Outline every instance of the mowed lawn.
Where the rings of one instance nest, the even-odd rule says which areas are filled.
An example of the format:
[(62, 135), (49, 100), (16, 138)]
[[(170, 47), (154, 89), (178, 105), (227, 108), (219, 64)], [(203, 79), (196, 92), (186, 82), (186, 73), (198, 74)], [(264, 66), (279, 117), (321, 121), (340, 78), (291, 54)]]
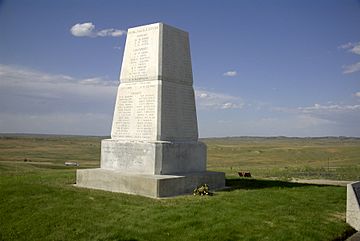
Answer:
[[(289, 171), (308, 166), (310, 171), (318, 170), (322, 171), (335, 172), (341, 168), (349, 168), (350, 162), (358, 169), (360, 164), (356, 160), (356, 147), (360, 143), (357, 139), (345, 140), (335, 139), (324, 143), (320, 140), (309, 140), (306, 145), (301, 144), (303, 140), (289, 140), (287, 145), (284, 140), (258, 139), (254, 141), (217, 139), (205, 140), (208, 145), (209, 169), (226, 171), (228, 190), (217, 192), (212, 196), (197, 196), (187, 195), (161, 200), (129, 195), (77, 188), (71, 186), (75, 181), (75, 168), (63, 166), (65, 161), (79, 162), (81, 168), (99, 167), (100, 137), (5, 136), (0, 139), (0, 240), (342, 240), (354, 231), (345, 222), (346, 198), (346, 188), (341, 187), (298, 184), (285, 181), (263, 179), (267, 175), (285, 180)], [(310, 151), (304, 152), (312, 147), (327, 153), (330, 148), (340, 158), (345, 155), (344, 165), (337, 159), (330, 160), (330, 167), (323, 170), (322, 159), (316, 162)], [(306, 157), (299, 156), (296, 163), (292, 163), (291, 155), (283, 155), (286, 144), (288, 149), (308, 153)], [(235, 176), (237, 170), (248, 169), (255, 175), (253, 179), (241, 179)], [(280, 154), (276, 160), (276, 145)], [(350, 155), (346, 156), (346, 150), (353, 150)], [(252, 157), (254, 151), (259, 158)], [(313, 167), (308, 163), (318, 163)], [(340, 179), (337, 175), (328, 176)], [(357, 177), (349, 175), (345, 178)], [(269, 154), (267, 159), (264, 154)]]

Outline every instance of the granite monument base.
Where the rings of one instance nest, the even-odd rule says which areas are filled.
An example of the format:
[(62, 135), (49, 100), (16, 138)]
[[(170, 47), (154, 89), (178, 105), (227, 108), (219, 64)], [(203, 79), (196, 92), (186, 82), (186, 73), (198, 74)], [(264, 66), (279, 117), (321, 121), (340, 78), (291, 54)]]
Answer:
[(155, 198), (169, 197), (184, 194), (190, 194), (199, 185), (207, 183), (211, 191), (225, 188), (225, 178), (224, 173), (218, 172), (205, 172), (189, 173), (173, 175), (158, 175), (140, 174), (120, 172), (120, 171), (98, 168), (96, 169), (83, 169), (77, 170), (77, 175), (76, 186), (79, 187), (104, 190), (109, 191), (140, 195)]
[(106, 169), (118, 170), (122, 172), (147, 174), (156, 175), (171, 175), (179, 173), (184, 173), (201, 172), (206, 171), (206, 146), (204, 143), (195, 141), (181, 142), (156, 141), (152, 142), (144, 141), (126, 141), (114, 139), (104, 139), (101, 143), (101, 168)]

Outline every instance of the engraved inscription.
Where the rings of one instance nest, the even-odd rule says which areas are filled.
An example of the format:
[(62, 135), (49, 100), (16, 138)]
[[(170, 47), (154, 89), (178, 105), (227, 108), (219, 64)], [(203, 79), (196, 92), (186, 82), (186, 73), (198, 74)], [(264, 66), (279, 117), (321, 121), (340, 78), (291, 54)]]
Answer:
[(130, 56), (130, 63), (131, 67), (130, 68), (129, 79), (145, 78), (146, 76), (149, 65), (148, 65), (150, 58), (148, 45), (149, 47), (149, 38), (148, 34), (144, 33), (142, 34), (138, 34), (134, 40), (133, 41), (134, 48), (133, 50), (134, 52), (132, 56)]
[(158, 30), (159, 29), (159, 25), (155, 24), (157, 25), (149, 26), (142, 27), (140, 28), (130, 29), (127, 34), (129, 35), (145, 32), (154, 30)]
[(192, 73), (188, 33), (166, 25), (152, 24), (147, 26), (132, 28), (128, 32), (120, 78), (121, 82), (118, 91), (112, 129), (112, 138), (126, 140), (142, 140), (197, 141), (198, 134), (194, 95), (192, 84)]
[(121, 76), (120, 78), (122, 83), (129, 82), (133, 82), (147, 80), (157, 79), (158, 73), (158, 57), (159, 45), (158, 47), (159, 39), (159, 25), (153, 25), (155, 26), (136, 28), (129, 30), (126, 42), (123, 65), (122, 64)]
[(118, 112), (117, 118), (113, 124), (113, 138), (118, 138), (138, 140), (155, 140), (156, 138), (157, 91), (158, 88), (156, 83), (148, 82), (140, 82), (142, 83), (121, 84), (119, 88), (118, 102), (115, 110)]
[(111, 163), (107, 162), (106, 165), (107, 168), (120, 169), (124, 169), (134, 167), (139, 167), (144, 166), (144, 162), (142, 158), (148, 154), (146, 150), (146, 149), (141, 148), (141, 146), (131, 145), (115, 145), (117, 146), (110, 145), (106, 145), (102, 147), (102, 155), (107, 155), (112, 157), (111, 159)]

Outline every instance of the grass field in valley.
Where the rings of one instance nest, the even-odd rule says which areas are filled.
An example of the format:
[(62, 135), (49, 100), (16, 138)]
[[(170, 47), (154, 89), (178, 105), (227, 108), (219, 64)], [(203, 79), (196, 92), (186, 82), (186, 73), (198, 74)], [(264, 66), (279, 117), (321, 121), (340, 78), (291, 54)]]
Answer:
[[(342, 180), (359, 180), (360, 158), (360, 140), (339, 138), (311, 139), (267, 138), (240, 138), (204, 139), (208, 146), (208, 169), (226, 172), (229, 190), (218, 192), (213, 196), (204, 197), (187, 195), (169, 199), (160, 200), (123, 194), (76, 188), (71, 185), (75, 182), (75, 168), (63, 166), (65, 161), (74, 161), (80, 163), (80, 168), (99, 167), (101, 137), (5, 136), (0, 139), (0, 240), (340, 240), (354, 231), (345, 222), (346, 196), (346, 188), (342, 187), (310, 185), (291, 183), (284, 180), (292, 177), (301, 178), (322, 178)], [(254, 177), (250, 179), (236, 178), (236, 172), (240, 170), (249, 170)], [(281, 180), (265, 180), (266, 176)]]
[(356, 138), (288, 138), (282, 137), (270, 138), (239, 137), (241, 138), (216, 138), (203, 140), (208, 144), (208, 169), (223, 171), (229, 176), (237, 175), (236, 172), (240, 170), (249, 170), (255, 177), (264, 178), (273, 178), (288, 179), (295, 178), (318, 179), (347, 180), (360, 180), (360, 139)]

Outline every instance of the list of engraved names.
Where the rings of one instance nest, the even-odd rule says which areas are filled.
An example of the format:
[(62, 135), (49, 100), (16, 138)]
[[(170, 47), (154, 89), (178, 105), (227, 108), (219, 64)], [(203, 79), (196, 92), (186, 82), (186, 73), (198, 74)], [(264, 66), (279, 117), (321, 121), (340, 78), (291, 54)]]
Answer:
[(121, 84), (120, 89), (119, 101), (116, 112), (120, 113), (120, 118), (115, 124), (116, 130), (115, 132), (117, 137), (126, 139), (147, 140), (155, 139), (156, 135), (156, 124), (157, 102), (157, 91), (158, 87), (157, 83), (146, 81), (147, 82)]
[(126, 50), (129, 57), (125, 61), (124, 67), (121, 74), (122, 82), (130, 82), (146, 80), (156, 79), (158, 70), (157, 66), (158, 60), (158, 48), (159, 26), (153, 26), (151, 27), (136, 29), (128, 32), (127, 47), (129, 48)]

